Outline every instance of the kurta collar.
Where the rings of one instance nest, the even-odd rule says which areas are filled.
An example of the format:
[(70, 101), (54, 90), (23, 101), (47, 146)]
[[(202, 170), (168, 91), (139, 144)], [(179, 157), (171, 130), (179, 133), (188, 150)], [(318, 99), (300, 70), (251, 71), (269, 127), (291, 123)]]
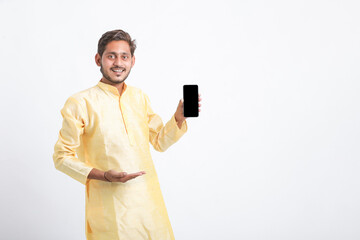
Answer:
[[(111, 92), (112, 93), (118, 96), (120, 96), (119, 92), (117, 88), (109, 84), (104, 83), (100, 81), (99, 81), (97, 85), (102, 89), (105, 91)], [(127, 88), (127, 86), (124, 81), (122, 94), (124, 93)]]

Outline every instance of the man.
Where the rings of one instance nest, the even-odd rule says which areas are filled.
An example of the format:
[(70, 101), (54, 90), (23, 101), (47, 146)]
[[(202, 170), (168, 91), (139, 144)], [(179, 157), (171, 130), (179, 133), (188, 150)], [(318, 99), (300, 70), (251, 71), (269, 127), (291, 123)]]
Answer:
[(63, 122), (53, 156), (55, 167), (80, 182), (86, 185), (86, 233), (87, 239), (105, 240), (126, 239), (134, 240), (149, 239), (163, 240), (174, 239), (173, 233), (160, 189), (157, 175), (150, 154), (149, 141), (157, 151), (164, 151), (179, 139), (187, 130), (186, 120), (183, 114), (183, 104), (181, 100), (172, 118), (164, 126), (160, 117), (153, 112), (150, 106), (148, 97), (139, 89), (126, 85), (125, 81), (135, 63), (134, 52), (137, 46), (128, 33), (121, 30), (105, 32), (99, 41), (95, 60), (103, 76), (100, 82), (94, 87), (71, 96), (66, 102), (62, 110)]

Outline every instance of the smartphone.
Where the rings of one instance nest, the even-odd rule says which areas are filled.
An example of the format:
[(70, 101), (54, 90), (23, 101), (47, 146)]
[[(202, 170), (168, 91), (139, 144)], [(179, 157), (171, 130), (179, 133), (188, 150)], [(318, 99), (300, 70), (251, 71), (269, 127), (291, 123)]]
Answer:
[(199, 105), (198, 98), (198, 85), (184, 85), (183, 88), (183, 96), (184, 104), (183, 102), (184, 112), (184, 117), (197, 117), (199, 116), (199, 112), (198, 103)]

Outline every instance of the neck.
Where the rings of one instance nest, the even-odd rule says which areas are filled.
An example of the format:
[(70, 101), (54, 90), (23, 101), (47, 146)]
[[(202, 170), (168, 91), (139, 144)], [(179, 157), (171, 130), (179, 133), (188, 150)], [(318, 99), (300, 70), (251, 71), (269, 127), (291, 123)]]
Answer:
[(120, 83), (115, 83), (110, 81), (103, 77), (100, 81), (106, 84), (108, 84), (117, 88), (120, 95), (122, 94), (123, 89), (124, 85), (124, 81)]

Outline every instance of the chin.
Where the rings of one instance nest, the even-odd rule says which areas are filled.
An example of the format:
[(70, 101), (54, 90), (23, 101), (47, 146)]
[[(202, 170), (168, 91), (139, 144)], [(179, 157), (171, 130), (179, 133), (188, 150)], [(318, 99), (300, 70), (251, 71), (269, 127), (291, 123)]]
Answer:
[(111, 82), (118, 84), (119, 84), (125, 81), (125, 79), (123, 80), (112, 80)]

